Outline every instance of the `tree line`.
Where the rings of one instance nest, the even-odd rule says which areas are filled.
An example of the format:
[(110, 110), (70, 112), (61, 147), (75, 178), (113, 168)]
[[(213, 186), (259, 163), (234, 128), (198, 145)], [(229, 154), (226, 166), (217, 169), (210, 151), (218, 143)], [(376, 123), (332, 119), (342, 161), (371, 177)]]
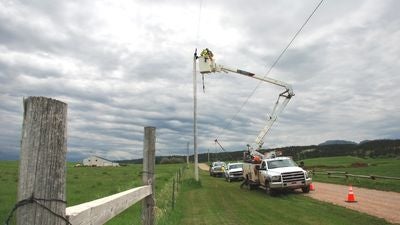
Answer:
[[(283, 156), (290, 156), (296, 161), (311, 158), (325, 157), (342, 156), (354, 156), (364, 158), (391, 157), (400, 157), (400, 139), (395, 140), (380, 140), (364, 141), (359, 143), (349, 144), (330, 144), (320, 145), (298, 146), (293, 146), (259, 150), (263, 153), (269, 151), (281, 151)], [(212, 163), (212, 161), (241, 161), (243, 158), (244, 149), (242, 150), (229, 152), (225, 151), (221, 151), (208, 154), (206, 153), (198, 154), (198, 161), (201, 163), (208, 162), (208, 157)], [(156, 156), (156, 164), (181, 163), (186, 162), (186, 156), (173, 155), (175, 156)], [(118, 162), (125, 163), (142, 163), (142, 159), (136, 159), (132, 160), (124, 160)], [(190, 162), (194, 161), (193, 154), (189, 158)]]

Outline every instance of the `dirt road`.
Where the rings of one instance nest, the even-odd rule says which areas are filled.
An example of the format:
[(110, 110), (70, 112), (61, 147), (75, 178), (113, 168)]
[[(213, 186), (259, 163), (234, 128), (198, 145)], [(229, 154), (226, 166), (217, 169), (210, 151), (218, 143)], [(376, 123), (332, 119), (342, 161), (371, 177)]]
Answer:
[(383, 218), (388, 221), (394, 223), (400, 223), (400, 193), (392, 192), (381, 191), (357, 187), (353, 187), (353, 191), (357, 202), (355, 203), (350, 203), (344, 202), (347, 198), (349, 188), (346, 186), (333, 184), (314, 182), (315, 190), (310, 192), (308, 196), (318, 200), (328, 202), (348, 208), (369, 214), (378, 217)]
[(204, 163), (199, 163), (201, 164), (198, 164), (200, 169), (202, 170), (209, 171), (209, 166), (208, 165)]
[[(357, 187), (353, 187), (353, 190), (357, 203), (350, 203), (344, 202), (347, 198), (349, 187), (342, 185), (314, 182), (315, 190), (305, 195), (318, 200), (335, 204), (354, 210), (372, 215), (386, 220), (392, 223), (400, 223), (400, 193), (381, 191)], [(200, 169), (208, 171), (209, 168), (207, 164), (199, 164)]]

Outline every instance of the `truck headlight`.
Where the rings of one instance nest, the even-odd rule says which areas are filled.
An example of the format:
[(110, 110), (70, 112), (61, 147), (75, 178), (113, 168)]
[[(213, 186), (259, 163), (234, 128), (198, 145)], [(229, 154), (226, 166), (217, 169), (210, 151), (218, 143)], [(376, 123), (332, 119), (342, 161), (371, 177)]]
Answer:
[(281, 176), (272, 176), (271, 179), (271, 181), (276, 182), (280, 181), (281, 180)]

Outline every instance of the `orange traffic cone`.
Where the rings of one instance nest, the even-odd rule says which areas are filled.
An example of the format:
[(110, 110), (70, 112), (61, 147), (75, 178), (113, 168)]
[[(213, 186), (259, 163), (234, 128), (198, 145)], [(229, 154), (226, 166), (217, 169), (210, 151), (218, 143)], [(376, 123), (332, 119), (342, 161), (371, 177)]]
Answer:
[(315, 188), (312, 182), (310, 185), (310, 191), (315, 191)]
[(346, 202), (353, 203), (358, 201), (355, 200), (355, 196), (352, 189), (352, 187), (350, 184), (349, 189), (349, 190)]

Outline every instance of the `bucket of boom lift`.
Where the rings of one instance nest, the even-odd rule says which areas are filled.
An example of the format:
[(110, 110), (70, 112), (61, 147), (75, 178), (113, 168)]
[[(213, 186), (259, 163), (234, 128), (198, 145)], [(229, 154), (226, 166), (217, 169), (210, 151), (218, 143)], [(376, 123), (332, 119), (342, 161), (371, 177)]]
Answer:
[(215, 64), (214, 60), (200, 56), (198, 59), (199, 66), (199, 70), (201, 74), (209, 73), (214, 72), (215, 72)]

